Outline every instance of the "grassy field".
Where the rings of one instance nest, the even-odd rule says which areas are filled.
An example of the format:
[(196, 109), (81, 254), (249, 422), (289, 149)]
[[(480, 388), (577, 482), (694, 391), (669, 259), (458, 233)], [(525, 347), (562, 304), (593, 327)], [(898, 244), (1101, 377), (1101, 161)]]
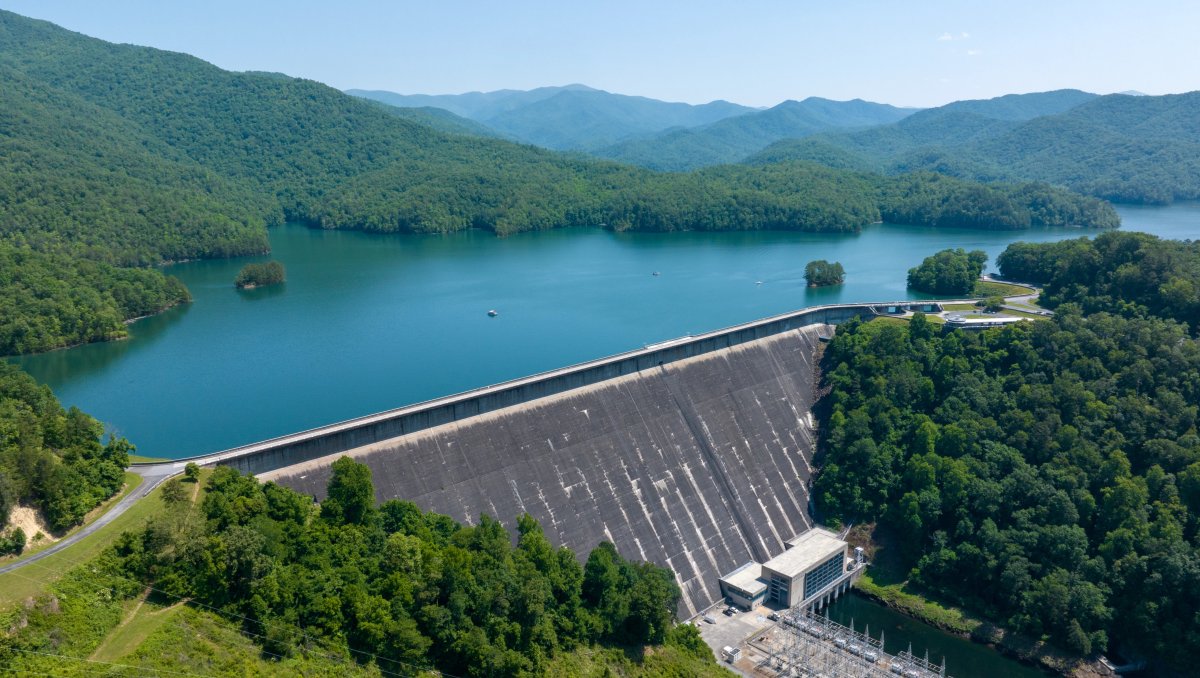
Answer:
[(175, 618), (184, 605), (180, 603), (164, 607), (145, 602), (144, 596), (128, 602), (129, 611), (119, 626), (104, 639), (89, 659), (96, 661), (113, 663), (133, 652), (153, 634)]
[(171, 461), (165, 458), (151, 457), (133, 454), (129, 454), (129, 459), (131, 463), (151, 463)]
[[(909, 322), (909, 318), (905, 317), (887, 316), (876, 316), (870, 321), (874, 322), (896, 324), (906, 324)], [(945, 323), (945, 319), (939, 316), (930, 315), (925, 318), (931, 324), (941, 325)]]
[(1028, 288), (1021, 286), (991, 281), (978, 281), (975, 286), (972, 296), (981, 297), (1002, 296), (1000, 297), (1021, 296), (1032, 293)]
[(944, 311), (972, 311), (978, 309), (977, 305), (970, 303), (955, 303), (951, 304), (943, 304), (942, 307)]
[(1004, 309), (1002, 312), (1003, 315), (1022, 317), (1033, 319), (1046, 319), (1046, 316), (1020, 310), (1008, 309)]

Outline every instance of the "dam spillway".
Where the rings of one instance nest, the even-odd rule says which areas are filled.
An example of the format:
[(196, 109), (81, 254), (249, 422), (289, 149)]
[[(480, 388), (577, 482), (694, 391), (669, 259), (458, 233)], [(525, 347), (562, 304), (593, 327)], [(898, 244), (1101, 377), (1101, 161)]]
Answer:
[[(799, 316), (726, 345), (672, 360), (643, 361), (617, 375), (352, 448), (341, 449), (275, 469), (254, 468), (258, 476), (322, 498), (333, 461), (345, 453), (372, 468), (378, 502), (397, 497), (473, 525), (484, 512), (511, 526), (525, 512), (537, 518), (552, 542), (570, 547), (583, 556), (603, 540), (611, 541), (625, 557), (650, 561), (674, 570), (683, 593), (679, 614), (689, 617), (720, 599), (718, 577), (750, 560), (764, 560), (784, 550), (784, 542), (812, 525), (807, 513), (813, 442), (812, 417), (820, 337), (833, 333), (826, 314), (817, 323), (800, 326), (794, 321), (816, 316)], [(664, 343), (646, 351), (671, 351)], [(237, 457), (219, 463), (244, 464)]]

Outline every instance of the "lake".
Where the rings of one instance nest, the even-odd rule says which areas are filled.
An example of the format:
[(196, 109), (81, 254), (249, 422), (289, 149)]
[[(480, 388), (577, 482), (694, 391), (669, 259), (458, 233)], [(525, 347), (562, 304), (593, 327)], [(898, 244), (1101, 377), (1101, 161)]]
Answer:
[[(481, 231), (439, 236), (381, 235), (286, 226), (271, 231), (273, 256), (287, 267), (285, 285), (242, 292), (234, 289), (233, 278), (244, 263), (265, 257), (185, 263), (168, 268), (191, 289), (195, 302), (132, 324), (130, 340), (95, 344), (15, 360), (36, 379), (50, 385), (64, 404), (78, 406), (136, 444), (140, 455), (175, 458), (219, 450), (721, 327), (816, 304), (921, 298), (905, 289), (905, 272), (929, 254), (948, 247), (979, 248), (993, 258), (1014, 240), (1051, 241), (1086, 234), (1078, 229), (984, 232), (880, 224), (855, 235), (769, 232), (638, 234), (571, 228), (497, 238)], [(1127, 230), (1141, 230), (1172, 238), (1200, 238), (1200, 204), (1120, 209)], [(808, 289), (802, 276), (806, 262), (821, 258), (843, 262), (847, 283), (836, 288)]]

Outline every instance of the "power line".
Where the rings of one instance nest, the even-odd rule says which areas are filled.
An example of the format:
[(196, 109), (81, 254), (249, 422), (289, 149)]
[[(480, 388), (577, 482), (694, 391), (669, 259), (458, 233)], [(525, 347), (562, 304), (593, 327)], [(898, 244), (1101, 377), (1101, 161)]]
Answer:
[(164, 674), (184, 676), (190, 676), (200, 678), (208, 678), (202, 674), (175, 671), (150, 667), (129, 665), (95, 660), (67, 655), (63, 655), (11, 647), (8, 649), (18, 652), (61, 659), (84, 662), (101, 665), (126, 669), (132, 669), (140, 671), (151, 671)]
[[(317, 641), (309, 635), (303, 627), (288, 622), (278, 621), (269, 624), (263, 621), (218, 608), (193, 599), (182, 597), (154, 587), (138, 580), (115, 573), (105, 573), (109, 576), (135, 584), (140, 587), (180, 601), (184, 603), (198, 606), (227, 617), (235, 617), (243, 621), (253, 622), (264, 628), (272, 626), (292, 628), (298, 631), (305, 641), (314, 645), (318, 645)], [(449, 678), (459, 677), (394, 659), (355, 649), (347, 643), (346, 648), (349, 652), (381, 661), (385, 661), (418, 671), (433, 671)], [(37, 566), (61, 577), (68, 573), (67, 569), (57, 570), (39, 561), (32, 561), (28, 564)], [(85, 568), (90, 561), (73, 560), (64, 556), (60, 558), (74, 568)], [(303, 651), (339, 662), (344, 658), (334, 655), (316, 652), (304, 647)], [(265, 636), (242, 628), (241, 633), (266, 640), (271, 640)], [(14, 571), (11, 574), (49, 586), (47, 581), (24, 576)], [(264, 648), (260, 648), (262, 652), (280, 659), (286, 659), (283, 655), (270, 652)], [(378, 670), (385, 674), (395, 676), (401, 675), (378, 666)], [(198, 509), (193, 502), (188, 510), (191, 514)]]
[[(114, 573), (105, 573), (105, 575), (132, 583), (149, 590), (180, 601), (186, 604), (198, 606), (227, 617), (235, 617), (241, 620), (255, 623), (266, 629), (271, 626), (291, 628), (297, 630), (305, 641), (316, 645), (317, 641), (300, 626), (289, 622), (279, 621), (268, 623), (260, 620), (224, 610), (193, 599), (183, 597), (154, 587), (129, 577)], [(353, 648), (347, 643), (346, 648), (349, 652), (381, 661), (385, 661), (417, 671), (432, 671), (446, 678), (462, 678), (456, 675), (390, 658)], [(66, 570), (58, 571), (38, 561), (28, 563), (60, 576), (68, 574)], [(300, 648), (302, 651), (336, 661), (340, 661), (342, 657), (313, 651), (308, 648)], [(243, 628), (238, 632), (265, 640), (271, 640), (266, 636), (252, 632)], [(25, 576), (14, 571), (9, 573), (29, 580), (48, 585), (47, 581)], [(77, 568), (86, 568), (87, 562), (73, 561), (63, 558)], [(386, 675), (397, 676), (401, 675), (377, 665), (377, 669)], [(283, 660), (287, 657), (268, 651), (264, 648), (259, 649), (264, 653)], [(92, 575), (100, 574), (93, 570)]]

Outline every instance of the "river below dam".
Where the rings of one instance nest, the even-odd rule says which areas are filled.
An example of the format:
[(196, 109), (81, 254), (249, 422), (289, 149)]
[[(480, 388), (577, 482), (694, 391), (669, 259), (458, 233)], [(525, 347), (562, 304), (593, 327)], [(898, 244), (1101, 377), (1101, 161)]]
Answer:
[[(1013, 240), (1048, 241), (1085, 235), (1082, 230), (976, 231), (879, 224), (856, 235), (766, 232), (636, 234), (590, 229), (564, 229), (498, 238), (484, 231), (422, 236), (314, 230), (291, 224), (271, 231), (272, 257), (287, 266), (286, 284), (248, 291), (235, 290), (232, 281), (243, 264), (266, 257), (190, 262), (167, 268), (190, 288), (195, 302), (133, 323), (129, 340), (95, 344), (14, 359), (29, 373), (52, 388), (65, 405), (78, 406), (136, 444), (140, 455), (175, 458), (219, 450), (620, 352), (676, 337), (707, 331), (815, 304), (921, 298), (905, 289), (906, 271), (933, 252), (950, 247), (985, 250), (993, 259)], [(1200, 205), (1192, 203), (1163, 208), (1120, 208), (1125, 228), (1173, 238), (1200, 238)], [(802, 277), (806, 262), (821, 258), (844, 263), (846, 285), (809, 290)]]
[(916, 657), (923, 658), (927, 651), (929, 660), (936, 664), (945, 663), (947, 676), (954, 678), (1037, 678), (1049, 675), (1036, 668), (1006, 657), (989, 647), (944, 632), (864, 597), (852, 594), (843, 596), (820, 613), (841, 624), (854, 627), (859, 632), (867, 631), (874, 639), (884, 635), (884, 650), (893, 656), (910, 648)]

